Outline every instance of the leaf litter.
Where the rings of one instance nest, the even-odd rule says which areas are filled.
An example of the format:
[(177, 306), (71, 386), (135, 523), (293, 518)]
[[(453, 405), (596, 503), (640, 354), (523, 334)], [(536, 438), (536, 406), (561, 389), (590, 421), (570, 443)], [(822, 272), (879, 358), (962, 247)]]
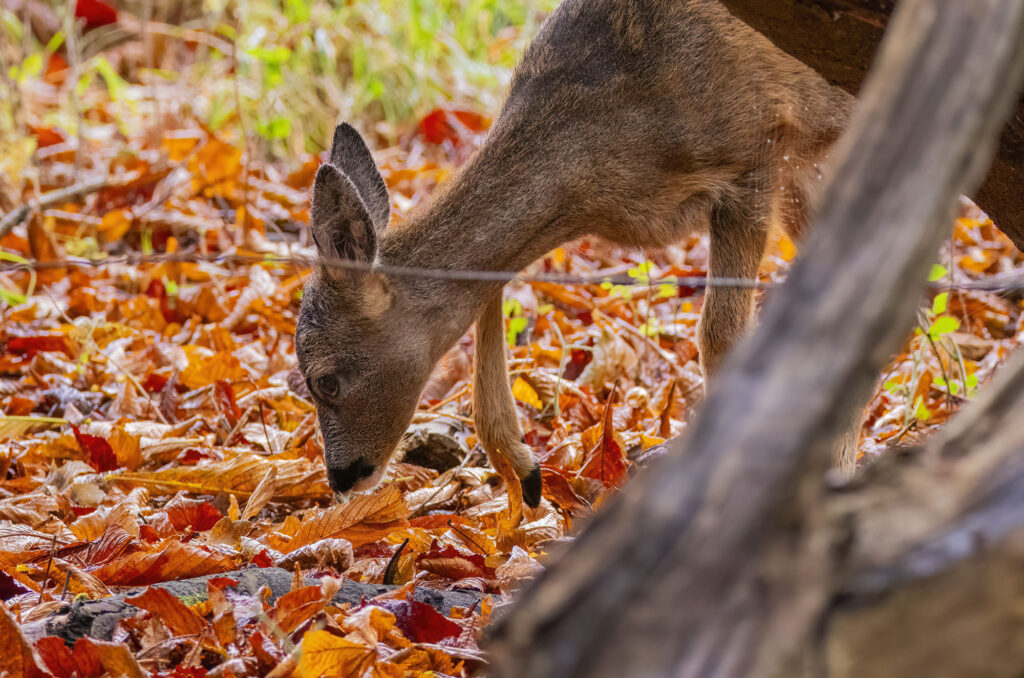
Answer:
[[(35, 272), (4, 270), (0, 366), (0, 637), (10, 650), (4, 669), (16, 675), (351, 675), (394, 676), (479, 674), (487, 667), (476, 641), (493, 611), (540, 571), (550, 545), (572, 537), (574, 521), (591, 514), (686, 427), (687, 414), (703, 395), (695, 332), (702, 299), (694, 290), (649, 282), (666, 277), (706, 274), (707, 238), (696, 235), (649, 257), (585, 239), (557, 249), (532, 266), (537, 272), (630, 274), (637, 286), (510, 283), (506, 308), (515, 394), (525, 437), (542, 464), (544, 491), (541, 507), (531, 510), (486, 462), (470, 424), (472, 335), (460, 340), (437, 369), (421, 399), (417, 421), (453, 423), (430, 431), (445, 438), (445, 454), (428, 456), (434, 468), (397, 461), (378, 489), (337, 506), (327, 484), (311, 401), (297, 373), (292, 337), (306, 269), (259, 260), (263, 256), (313, 255), (307, 232), (308, 190), (320, 159), (302, 156), (285, 163), (246, 158), (237, 130), (216, 132), (185, 116), (160, 133), (128, 133), (119, 145), (85, 138), (79, 148), (67, 131), (35, 123), (42, 192), (65, 188), (79, 165), (105, 188), (38, 211), (0, 239), (3, 254), (58, 264)], [(1021, 295), (952, 291), (923, 311), (921, 327), (892, 361), (866, 411), (860, 450), (865, 458), (934, 432), (990, 376), (1022, 339)], [(480, 142), (489, 120), (472, 110), (438, 109), (411, 126), (400, 146), (380, 152), (397, 228)], [(975, 207), (964, 204), (934, 277), (939, 281), (979, 280), (1022, 270), (1023, 258)], [(143, 587), (130, 601), (140, 613), (119, 623), (113, 643), (84, 637), (70, 647), (56, 637), (26, 638), (22, 625), (69, 598), (103, 598), (127, 587)], [(318, 578), (317, 586), (298, 578), (291, 592), (275, 600), (240, 595), (225, 576), (209, 578), (206, 601), (182, 601), (152, 583), (275, 565)], [(69, 257), (99, 259), (131, 252), (246, 254), (259, 263), (162, 262), (94, 267), (62, 262)], [(409, 595), (414, 587), (473, 590), (485, 594), (480, 605), (443, 615)], [(393, 592), (355, 607), (331, 603), (342, 579), (400, 585)], [(796, 250), (778, 236), (762, 267), (762, 281), (780, 281)], [(5, 198), (18, 205), (34, 196), (28, 191)]]

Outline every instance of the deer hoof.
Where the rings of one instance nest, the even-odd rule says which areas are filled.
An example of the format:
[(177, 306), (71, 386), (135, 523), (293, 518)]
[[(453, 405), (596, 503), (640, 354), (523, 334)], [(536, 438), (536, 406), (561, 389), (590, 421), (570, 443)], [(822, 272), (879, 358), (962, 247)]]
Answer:
[(526, 477), (521, 479), (521, 483), (523, 498), (524, 502), (531, 508), (535, 508), (539, 505), (542, 493), (542, 477), (539, 465), (535, 465)]

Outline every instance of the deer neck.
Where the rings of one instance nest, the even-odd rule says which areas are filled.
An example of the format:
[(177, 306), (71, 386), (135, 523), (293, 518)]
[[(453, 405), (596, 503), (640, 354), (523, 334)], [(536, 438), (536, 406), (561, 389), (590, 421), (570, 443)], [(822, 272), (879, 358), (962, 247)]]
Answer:
[[(557, 190), (524, 170), (495, 171), (490, 168), (501, 166), (486, 146), (440, 193), (426, 210), (403, 224), (390, 229), (380, 243), (378, 261), (383, 265), (461, 271), (519, 271), (547, 252), (575, 236), (567, 219), (562, 218)], [(439, 357), (450, 348), (474, 321), (488, 300), (499, 291), (504, 283), (437, 279), (409, 276), (392, 276), (390, 282), (403, 302), (402, 312), (410, 323), (423, 324), (430, 329), (432, 353)]]

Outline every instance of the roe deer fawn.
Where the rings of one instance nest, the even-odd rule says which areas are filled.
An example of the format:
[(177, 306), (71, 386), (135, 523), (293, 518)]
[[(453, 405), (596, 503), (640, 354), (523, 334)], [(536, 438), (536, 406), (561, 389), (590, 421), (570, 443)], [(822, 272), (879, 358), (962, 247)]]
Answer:
[[(518, 66), (505, 103), (482, 148), (440, 191), (430, 206), (399, 228), (388, 229), (389, 201), (386, 187), (361, 136), (345, 123), (336, 128), (329, 160), (317, 173), (312, 193), (311, 228), (320, 255), (395, 266), (482, 270), (520, 270), (551, 249), (580, 236), (594, 235), (627, 247), (662, 247), (702, 228), (710, 231), (709, 275), (753, 279), (757, 274), (773, 214), (794, 237), (800, 234), (820, 188), (819, 165), (851, 117), (854, 100), (731, 15), (717, 0), (565, 0), (543, 25)], [(306, 284), (296, 335), (296, 352), (318, 412), (330, 485), (339, 493), (370, 488), (379, 480), (412, 415), (433, 366), (475, 320), (477, 326), (474, 407), (477, 435), (489, 457), (507, 458), (521, 480), (526, 503), (536, 507), (542, 492), (539, 468), (520, 431), (506, 368), (500, 284), (394, 276), (318, 266)], [(698, 331), (701, 365), (711, 376), (752, 317), (752, 289), (708, 288)]]

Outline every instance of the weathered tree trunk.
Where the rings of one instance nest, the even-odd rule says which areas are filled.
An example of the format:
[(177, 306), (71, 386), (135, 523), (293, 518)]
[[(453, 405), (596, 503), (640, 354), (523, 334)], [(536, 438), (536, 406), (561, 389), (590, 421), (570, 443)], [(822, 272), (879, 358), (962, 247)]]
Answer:
[(945, 429), (927, 449), (885, 459), (851, 486), (831, 494), (826, 503), (833, 543), (843, 545), (844, 556), (834, 576), (831, 602), (816, 625), (821, 633), (810, 646), (811, 664), (827, 668), (829, 678), (928, 676), (932, 678), (987, 677), (1017, 677), (1024, 665), (1024, 616), (1020, 612), (1024, 594), (1024, 433), (1019, 429), (1020, 413), (1024, 405), (1024, 353), (1018, 353), (987, 390)]
[(996, 140), (1024, 76), (1024, 6), (1019, 0), (903, 0), (872, 77), (865, 86), (860, 110), (837, 152), (839, 165), (811, 240), (780, 294), (764, 311), (757, 331), (733, 352), (686, 437), (620, 495), (496, 625), (491, 642), (497, 676), (767, 676), (791, 653), (803, 650), (832, 593), (835, 572), (821, 486), (833, 442), (889, 356), (908, 332), (929, 266), (950, 222), (957, 194), (974, 192), (993, 156)]
[[(853, 93), (859, 90), (896, 3), (896, 0), (720, 0), (737, 16), (764, 34), (782, 49), (815, 69), (831, 82)], [(1024, 96), (1017, 101), (1015, 112), (1003, 130), (997, 155), (984, 182), (975, 194), (975, 200), (1024, 252)]]

